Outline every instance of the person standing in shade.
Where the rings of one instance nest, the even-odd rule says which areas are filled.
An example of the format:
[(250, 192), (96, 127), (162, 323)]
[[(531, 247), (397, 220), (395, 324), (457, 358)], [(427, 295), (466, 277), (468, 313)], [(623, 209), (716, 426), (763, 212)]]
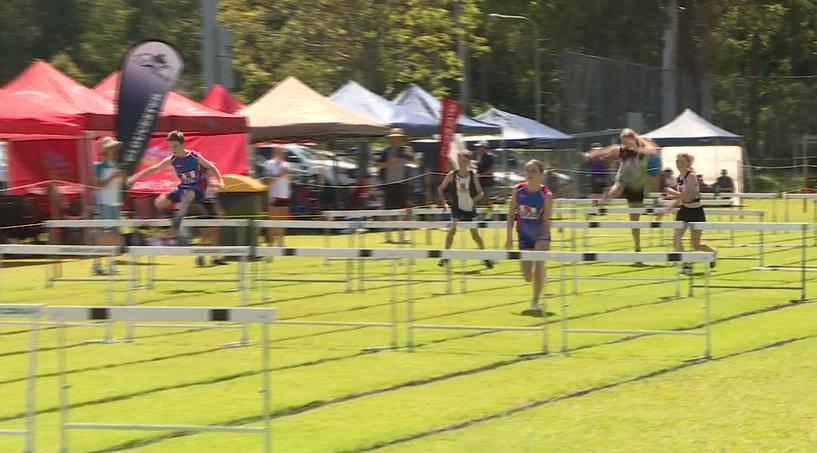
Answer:
[(716, 181), (715, 186), (718, 192), (727, 193), (735, 193), (735, 187), (734, 180), (728, 175), (728, 171), (726, 169), (722, 169), (719, 176)]
[(476, 146), (477, 152), (477, 167), (476, 172), (479, 177), (479, 183), (485, 193), (481, 200), (483, 204), (490, 204), (490, 197), (494, 183), (495, 157), (488, 148), (488, 142), (484, 141), (479, 141)]
[[(126, 174), (117, 166), (118, 153), (122, 144), (121, 142), (112, 137), (103, 137), (100, 142), (101, 159), (93, 164), (93, 168), (95, 179), (97, 212), (100, 220), (119, 220), (122, 203), (122, 183)], [(98, 244), (104, 246), (121, 246), (119, 228), (102, 229)], [(92, 274), (101, 275), (105, 273), (100, 260), (96, 259), (92, 266)], [(116, 266), (111, 262), (108, 270), (111, 274), (116, 272)]]
[[(477, 173), (469, 169), (472, 152), (465, 150), (459, 152), (457, 157), (458, 169), (447, 173), (438, 190), (438, 194), (443, 203), (443, 210), (451, 209), (452, 217), (452, 222), (446, 236), (445, 245), (446, 250), (451, 249), (457, 230), (457, 225), (459, 221), (467, 222), (474, 221), (476, 217), (476, 205), (484, 194)], [(478, 229), (472, 228), (469, 233), (481, 251), (485, 249), (484, 242), (479, 233)], [(484, 264), (488, 269), (492, 269), (494, 265), (492, 261), (485, 259)], [(441, 259), (437, 264), (441, 267), (448, 263), (449, 259)]]
[[(273, 151), (273, 157), (264, 163), (264, 181), (268, 186), (268, 213), (271, 220), (283, 221), (289, 218), (292, 193), (290, 174), (291, 169), (286, 157), (286, 151), (284, 147), (280, 146), (276, 146)], [(284, 247), (285, 228), (270, 228), (268, 231), (268, 240), (269, 244)]]
[[(384, 190), (384, 210), (391, 210), (403, 209), (408, 207), (409, 186), (406, 176), (406, 165), (414, 160), (413, 151), (407, 146), (403, 145), (403, 141), (406, 137), (401, 128), (393, 128), (387, 136), (389, 145), (382, 150), (378, 163)], [(403, 230), (400, 229), (398, 242), (407, 244), (408, 240)], [(392, 243), (392, 234), (391, 230), (385, 230), (385, 243)], [(400, 219), (408, 221), (408, 215), (403, 215)], [(387, 220), (398, 220), (394, 217), (387, 217)]]
[[(592, 159), (587, 159), (587, 164), (590, 175), (590, 199), (601, 199), (607, 186), (607, 164), (603, 158), (594, 158)], [(599, 143), (593, 143), (591, 146), (591, 151), (602, 149), (602, 145)]]

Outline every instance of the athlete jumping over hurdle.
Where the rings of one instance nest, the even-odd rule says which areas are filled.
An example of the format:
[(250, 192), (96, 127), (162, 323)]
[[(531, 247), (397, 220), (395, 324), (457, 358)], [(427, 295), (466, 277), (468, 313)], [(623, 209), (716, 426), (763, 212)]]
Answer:
[[(457, 159), (458, 169), (450, 171), (445, 177), (438, 189), (439, 196), (443, 203), (443, 212), (449, 208), (448, 200), (451, 201), (452, 222), (446, 236), (445, 245), (446, 250), (451, 249), (457, 230), (457, 223), (461, 221), (466, 222), (473, 221), (477, 216), (476, 205), (483, 196), (483, 191), (475, 171), (469, 169), (471, 158), (471, 151), (463, 150), (458, 153)], [(471, 236), (481, 251), (485, 249), (484, 242), (476, 228), (470, 230)], [(484, 264), (488, 269), (492, 269), (494, 265), (491, 260), (484, 260)], [(441, 259), (437, 265), (441, 267), (448, 263), (449, 259)]]
[(178, 204), (178, 210), (173, 222), (173, 227), (176, 232), (180, 243), (185, 242), (189, 236), (186, 230), (181, 224), (190, 204), (197, 204), (204, 207), (210, 215), (216, 216), (218, 214), (212, 211), (212, 204), (205, 203), (208, 180), (207, 172), (212, 172), (216, 180), (216, 190), (224, 187), (222, 177), (215, 165), (210, 162), (197, 152), (185, 149), (183, 133), (175, 130), (167, 135), (167, 144), (173, 154), (162, 161), (131, 176), (127, 181), (129, 186), (142, 177), (154, 173), (170, 166), (174, 168), (179, 181), (178, 187), (174, 190), (158, 197), (155, 202), (155, 206), (160, 212), (168, 210), (173, 204)]
[[(612, 145), (582, 154), (585, 160), (590, 160), (600, 158), (606, 161), (618, 158), (620, 165), (613, 185), (601, 199), (602, 203), (609, 199), (624, 196), (628, 203), (628, 208), (643, 208), (646, 188), (647, 184), (649, 156), (658, 154), (660, 148), (651, 140), (640, 136), (630, 129), (623, 129), (620, 135), (620, 145)], [(636, 253), (641, 251), (640, 229), (631, 229)], [(630, 221), (636, 221), (640, 220), (640, 214), (629, 214)]]
[[(668, 198), (675, 198), (674, 202), (662, 210), (668, 213), (671, 209), (681, 206), (676, 215), (676, 221), (684, 222), (684, 226), (675, 231), (674, 239), (675, 251), (684, 252), (683, 237), (689, 222), (706, 222), (706, 218), (700, 195), (700, 181), (691, 167), (695, 157), (687, 153), (679, 153), (676, 157), (676, 163), (679, 173), (677, 181), (678, 191), (667, 187)], [(702, 230), (692, 229), (690, 233), (693, 250), (717, 253), (715, 249), (701, 242)], [(693, 271), (690, 263), (685, 263), (679, 272), (683, 274), (689, 274)], [(711, 268), (715, 268), (716, 262), (709, 263)]]
[[(552, 207), (552, 195), (550, 191), (542, 182), (545, 167), (541, 161), (531, 160), (525, 166), (526, 181), (517, 185), (514, 189), (508, 212), (506, 250), (513, 247), (513, 228), (515, 222), (519, 249), (526, 250), (549, 251), (550, 247), (550, 230)], [(526, 282), (532, 282), (532, 290), (531, 311), (542, 311), (539, 301), (545, 284), (545, 262), (521, 261), (520, 265), (523, 276)]]

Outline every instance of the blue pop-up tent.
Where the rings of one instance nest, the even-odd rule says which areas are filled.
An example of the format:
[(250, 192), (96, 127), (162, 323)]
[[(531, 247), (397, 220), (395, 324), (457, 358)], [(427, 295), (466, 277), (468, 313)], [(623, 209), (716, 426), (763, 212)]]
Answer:
[(712, 124), (691, 110), (687, 109), (669, 123), (643, 136), (655, 141), (657, 145), (662, 147), (685, 146), (718, 145), (741, 145), (741, 136), (731, 133)]
[(502, 140), (505, 147), (518, 147), (531, 148), (539, 146), (562, 147), (572, 146), (575, 142), (575, 138), (569, 135), (531, 119), (495, 108), (491, 108), (475, 118), (480, 121), (500, 126), (503, 130), (499, 137), (492, 136), (480, 137), (468, 137), (466, 141), (483, 140), (489, 142), (491, 147), (497, 147)]
[[(397, 105), (404, 107), (415, 112), (432, 118), (439, 122), (441, 109), (441, 102), (432, 95), (415, 84), (410, 84), (407, 89), (395, 98), (394, 101)], [(496, 125), (485, 123), (464, 115), (459, 115), (457, 132), (464, 134), (501, 134), (501, 127)]]
[(428, 136), (439, 133), (439, 121), (431, 117), (413, 111), (377, 95), (356, 82), (349, 81), (333, 93), (329, 98), (335, 102), (354, 112), (382, 123), (388, 124), (394, 127), (402, 128), (408, 136), (413, 137)]

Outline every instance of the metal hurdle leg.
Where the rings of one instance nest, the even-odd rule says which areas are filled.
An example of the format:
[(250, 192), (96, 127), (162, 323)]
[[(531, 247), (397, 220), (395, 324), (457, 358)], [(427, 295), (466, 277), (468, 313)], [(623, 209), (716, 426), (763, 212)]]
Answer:
[[(390, 328), (390, 335), (391, 333), (390, 344), (387, 346), (380, 346), (368, 347), (363, 349), (364, 352), (377, 352), (389, 350), (395, 350), (399, 349), (398, 340), (398, 325), (397, 278), (397, 259), (391, 259), (391, 275), (393, 279), (391, 287), (390, 304), (391, 319)], [(412, 266), (411, 262), (408, 266)]]
[(43, 306), (39, 305), (5, 304), (0, 304), (0, 318), (25, 318), (29, 320), (24, 322), (29, 325), (29, 336), (28, 359), (26, 375), (26, 389), (24, 398), (25, 404), (25, 428), (20, 430), (10, 429), (0, 429), (0, 435), (15, 436), (24, 436), (24, 442), (23, 453), (34, 453), (35, 446), (36, 396), (37, 362), (39, 350), (38, 342), (39, 336), (40, 318)]
[[(49, 318), (58, 322), (57, 341), (57, 370), (59, 386), (59, 443), (60, 453), (68, 453), (69, 443), (68, 433), (69, 429), (82, 430), (146, 431), (179, 431), (187, 433), (216, 432), (245, 433), (264, 434), (264, 444), (260, 451), (267, 453), (271, 453), (271, 406), (270, 399), (271, 389), (269, 339), (268, 332), (270, 323), (274, 322), (275, 310), (271, 308), (203, 308), (149, 307), (105, 307), (75, 306), (73, 307), (52, 307), (49, 311)], [(264, 342), (261, 349), (261, 373), (262, 387), (259, 393), (262, 395), (262, 427), (248, 427), (229, 425), (180, 425), (158, 424), (106, 423), (85, 423), (69, 422), (69, 410), (67, 356), (67, 346), (65, 338), (65, 321), (82, 319), (95, 320), (154, 322), (195, 322), (202, 323), (228, 321), (263, 324), (262, 338)]]

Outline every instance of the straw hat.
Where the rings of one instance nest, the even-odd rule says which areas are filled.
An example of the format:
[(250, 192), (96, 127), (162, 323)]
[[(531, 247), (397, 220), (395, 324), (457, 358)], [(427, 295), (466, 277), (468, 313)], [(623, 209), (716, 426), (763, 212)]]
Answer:
[(104, 150), (113, 147), (121, 147), (122, 143), (115, 138), (110, 136), (109, 136), (102, 138), (100, 142), (100, 148)]
[(397, 137), (406, 137), (406, 136), (402, 128), (392, 128), (387, 136), (388, 138)]

